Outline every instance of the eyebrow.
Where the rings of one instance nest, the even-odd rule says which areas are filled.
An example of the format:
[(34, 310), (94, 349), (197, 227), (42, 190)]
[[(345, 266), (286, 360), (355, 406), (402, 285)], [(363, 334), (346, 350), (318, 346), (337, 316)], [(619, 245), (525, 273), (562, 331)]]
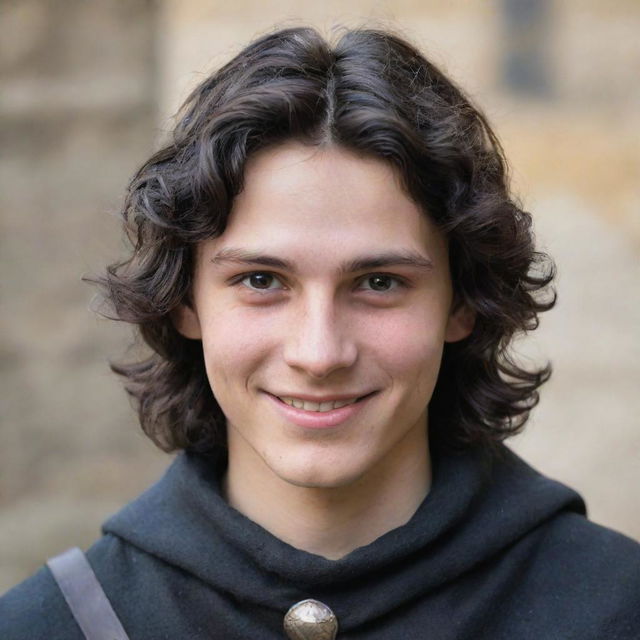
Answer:
[[(342, 263), (339, 270), (342, 273), (350, 273), (394, 266), (407, 266), (427, 270), (433, 270), (433, 262), (426, 256), (416, 251), (407, 250), (403, 251), (392, 251), (360, 256)], [(292, 262), (263, 252), (246, 250), (239, 248), (228, 247), (222, 249), (211, 258), (211, 262), (216, 265), (227, 262), (249, 265), (258, 265), (281, 269), (296, 273), (296, 267)]]

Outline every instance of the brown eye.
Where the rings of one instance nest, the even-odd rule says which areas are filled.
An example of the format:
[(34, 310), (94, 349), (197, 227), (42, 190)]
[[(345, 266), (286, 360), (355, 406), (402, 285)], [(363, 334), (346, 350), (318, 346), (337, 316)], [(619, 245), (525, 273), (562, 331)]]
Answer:
[(241, 282), (248, 288), (256, 290), (262, 290), (279, 289), (283, 288), (282, 283), (272, 274), (265, 272), (255, 272), (244, 277)]
[(376, 274), (367, 277), (363, 282), (364, 288), (379, 292), (385, 292), (394, 288), (397, 284), (397, 280), (393, 277), (382, 274)]

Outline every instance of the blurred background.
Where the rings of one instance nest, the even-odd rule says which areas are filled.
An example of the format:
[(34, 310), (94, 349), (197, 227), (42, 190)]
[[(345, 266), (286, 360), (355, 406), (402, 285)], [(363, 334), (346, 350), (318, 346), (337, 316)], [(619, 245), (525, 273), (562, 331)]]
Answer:
[(403, 0), (299, 1), (128, 0), (0, 0), (0, 418), (0, 592), (30, 574), (50, 556), (72, 545), (87, 547), (99, 533), (100, 523), (159, 476), (170, 460), (142, 436), (120, 383), (108, 369), (108, 360), (122, 355), (131, 340), (130, 329), (96, 317), (88, 310), (94, 291), (79, 278), (99, 271), (124, 252), (117, 215), (128, 178), (156, 147), (171, 125), (171, 117), (191, 87), (254, 38), (277, 26), (311, 23), (328, 35), (341, 25), (391, 27), (410, 39), (454, 77), (485, 110), (502, 140), (512, 166), (515, 191), (534, 216), (539, 244), (557, 260), (559, 301), (534, 337), (518, 346), (526, 358), (551, 358), (556, 370), (524, 434), (510, 444), (538, 469), (577, 488), (585, 496), (592, 518), (640, 540), (640, 101), (640, 3), (636, 0)]

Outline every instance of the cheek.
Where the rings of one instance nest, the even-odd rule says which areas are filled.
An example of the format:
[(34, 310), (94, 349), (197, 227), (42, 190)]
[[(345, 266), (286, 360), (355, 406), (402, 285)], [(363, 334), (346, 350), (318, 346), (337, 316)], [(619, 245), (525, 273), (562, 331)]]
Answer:
[(444, 343), (443, 323), (421, 314), (390, 317), (376, 323), (370, 332), (368, 342), (377, 355), (380, 363), (394, 382), (412, 386), (411, 391), (423, 396), (431, 394), (440, 366)]
[(255, 318), (247, 318), (245, 314), (234, 313), (231, 309), (226, 312), (209, 314), (203, 325), (203, 348), (207, 373), (214, 396), (223, 393), (225, 388), (240, 386), (244, 387), (245, 383), (258, 368), (270, 351), (271, 333), (265, 323)]

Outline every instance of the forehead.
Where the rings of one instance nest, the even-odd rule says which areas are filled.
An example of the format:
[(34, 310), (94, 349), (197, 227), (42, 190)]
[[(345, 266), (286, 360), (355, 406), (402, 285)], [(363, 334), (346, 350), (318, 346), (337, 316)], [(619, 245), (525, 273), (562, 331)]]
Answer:
[(378, 159), (362, 156), (337, 146), (313, 147), (292, 142), (260, 152), (247, 162), (243, 191), (236, 197), (225, 233), (211, 242), (217, 250), (230, 246), (250, 250), (268, 250), (302, 260), (317, 257), (343, 259), (351, 254), (388, 251), (420, 251), (439, 254), (444, 248), (444, 240), (428, 217), (407, 194), (398, 175), (390, 165)]

